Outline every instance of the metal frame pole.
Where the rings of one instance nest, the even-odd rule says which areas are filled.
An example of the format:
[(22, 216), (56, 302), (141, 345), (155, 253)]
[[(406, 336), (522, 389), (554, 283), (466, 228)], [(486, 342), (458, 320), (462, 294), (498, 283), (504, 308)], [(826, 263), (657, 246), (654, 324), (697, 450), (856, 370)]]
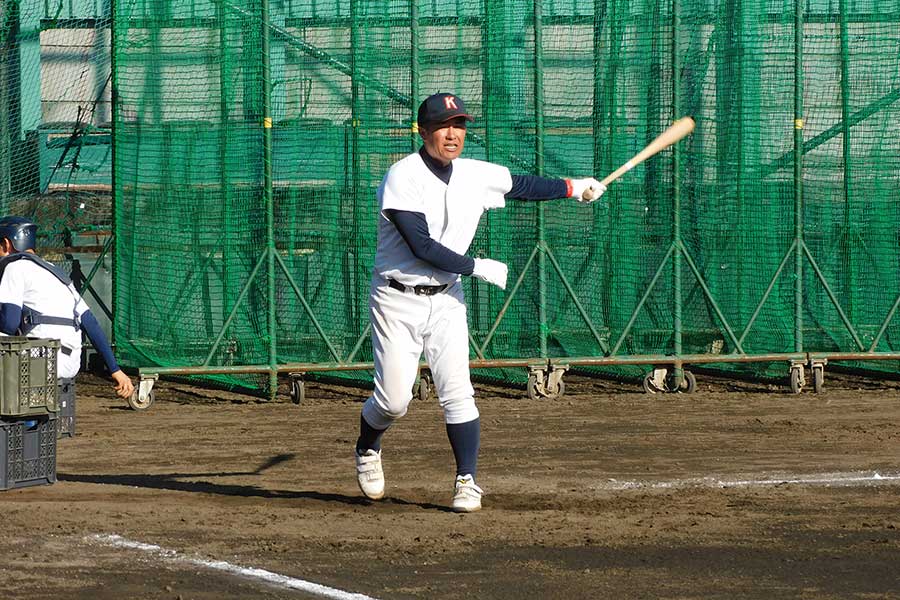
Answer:
[(349, 72), (351, 88), (351, 144), (352, 194), (354, 208), (358, 206), (358, 201), (360, 182), (359, 157), (359, 98), (360, 92), (357, 54), (358, 50), (358, 0), (350, 0), (350, 68)]
[[(223, 196), (223, 230), (227, 232), (231, 219), (232, 198), (227, 163), (228, 142), (227, 138), (228, 124), (229, 98), (231, 87), (231, 81), (226, 53), (228, 48), (227, 35), (227, 27), (228, 15), (225, 3), (214, 3), (219, 26), (219, 49), (220, 53), (219, 68), (220, 87), (219, 112), (221, 120), (219, 134), (219, 160), (221, 192)], [(226, 318), (231, 308), (229, 304), (231, 298), (228, 273), (229, 262), (231, 255), (232, 236), (225, 234), (222, 240), (223, 247), (222, 270), (222, 317)]]
[(602, 71), (600, 66), (602, 62), (602, 43), (600, 34), (602, 25), (602, 15), (604, 14), (605, 0), (594, 0), (594, 16), (592, 41), (593, 75), (592, 118), (593, 141), (592, 148), (593, 152), (592, 173), (601, 173), (602, 158), (602, 147), (600, 132), (603, 121), (602, 116), (603, 107), (601, 103), (604, 87), (601, 79)]
[[(483, 0), (483, 5), (484, 16), (481, 31), (481, 43), (484, 59), (482, 70), (482, 118), (484, 125), (484, 147), (486, 160), (492, 163), (494, 154), (493, 117), (494, 108), (493, 91), (491, 84), (491, 80), (494, 75), (494, 60), (492, 51), (493, 21), (491, 10), (492, 0)], [(467, 137), (472, 137), (470, 133)]]
[(410, 95), (411, 131), (410, 144), (411, 152), (415, 152), (418, 147), (417, 101), (419, 96), (419, 22), (418, 0), (409, 0), (410, 4)]
[[(360, 116), (359, 112), (360, 82), (364, 77), (359, 71), (358, 53), (359, 49), (359, 0), (350, 0), (350, 21), (349, 25), (350, 63), (347, 74), (350, 78), (350, 145), (348, 157), (350, 164), (349, 193), (345, 195), (351, 203), (351, 221), (348, 229), (353, 245), (350, 264), (352, 281), (357, 282), (362, 272), (359, 246), (361, 214), (361, 204), (363, 193), (360, 165)], [(364, 279), (358, 289), (367, 290), (367, 279)], [(364, 308), (360, 313), (368, 324), (368, 314)], [(364, 193), (370, 193), (367, 187)], [(354, 301), (348, 298), (348, 304)]]
[(803, 0), (795, 0), (794, 47), (794, 162), (795, 236), (797, 242), (795, 250), (795, 273), (794, 300), (795, 304), (794, 351), (801, 352), (803, 348), (803, 261), (805, 244), (803, 222), (803, 125), (803, 77), (802, 73), (803, 57)]
[[(673, 306), (674, 352), (677, 357), (683, 350), (682, 295), (682, 269), (681, 261), (683, 250), (681, 238), (680, 157), (680, 144), (675, 144), (673, 148), (673, 168), (672, 175), (673, 197), (672, 233), (676, 251), (673, 255)], [(681, 107), (680, 97), (681, 81), (681, 54), (678, 37), (681, 26), (681, 5), (680, 0), (672, 0), (672, 44), (671, 49), (672, 71), (672, 108), (675, 119), (680, 115)], [(680, 385), (680, 373), (676, 372), (676, 379)]]
[(10, 117), (10, 106), (8, 101), (11, 77), (9, 55), (11, 51), (11, 46), (9, 39), (13, 32), (7, 25), (11, 2), (3, 0), (0, 3), (0, 48), (2, 52), (0, 56), (0, 104), (0, 208), (4, 213), (9, 209), (10, 191), (12, 182), (11, 163), (11, 145), (9, 121)]
[(272, 155), (271, 81), (269, 47), (270, 34), (269, 13), (269, 0), (261, 0), (261, 51), (262, 55), (263, 147), (263, 171), (264, 196), (266, 211), (267, 275), (267, 289), (269, 365), (269, 398), (275, 400), (277, 393), (277, 331), (275, 297), (275, 263), (274, 212)]
[(850, 94), (849, 83), (849, 54), (847, 0), (839, 0), (840, 38), (841, 105), (842, 125), (843, 186), (844, 198), (844, 246), (846, 270), (843, 275), (845, 283), (847, 311), (852, 319), (854, 313), (856, 288), (853, 284), (855, 277), (853, 258), (854, 224), (851, 214), (852, 201), (851, 182), (850, 108), (849, 103)]
[[(544, 172), (544, 100), (543, 75), (542, 0), (533, 0), (534, 55), (533, 59), (534, 75), (535, 134), (535, 174), (543, 176)], [(538, 203), (537, 210), (537, 244), (541, 251), (538, 256), (539, 329), (539, 337), (540, 357), (547, 357), (548, 349), (547, 284), (546, 235), (545, 208), (543, 203)]]
[[(118, 250), (117, 227), (118, 221), (117, 200), (120, 196), (117, 189), (117, 149), (116, 136), (118, 131), (116, 110), (118, 103), (118, 80), (116, 54), (117, 12), (118, 1), (112, 0), (110, 4), (110, 111), (111, 181), (111, 204), (110, 208), (112, 225), (111, 240), (114, 245), (111, 255), (111, 287), (110, 310), (110, 340), (112, 347), (116, 349), (117, 329), (117, 308), (118, 302), (117, 285), (118, 281), (117, 262)], [(106, 245), (94, 265), (95, 270), (107, 249)], [(8, 138), (4, 137), (2, 143), (6, 144)]]

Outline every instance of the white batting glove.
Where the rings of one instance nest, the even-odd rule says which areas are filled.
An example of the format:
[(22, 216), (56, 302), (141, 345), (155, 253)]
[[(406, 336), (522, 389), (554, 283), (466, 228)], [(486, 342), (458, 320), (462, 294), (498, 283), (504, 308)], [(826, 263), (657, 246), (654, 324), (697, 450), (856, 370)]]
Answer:
[(475, 258), (472, 276), (497, 286), (505, 290), (507, 281), (508, 271), (508, 266), (504, 263), (490, 259), (483, 259)]
[(576, 198), (580, 202), (592, 202), (600, 198), (607, 189), (601, 182), (593, 178), (587, 178), (583, 179), (570, 179), (569, 181), (572, 191), (570, 197)]

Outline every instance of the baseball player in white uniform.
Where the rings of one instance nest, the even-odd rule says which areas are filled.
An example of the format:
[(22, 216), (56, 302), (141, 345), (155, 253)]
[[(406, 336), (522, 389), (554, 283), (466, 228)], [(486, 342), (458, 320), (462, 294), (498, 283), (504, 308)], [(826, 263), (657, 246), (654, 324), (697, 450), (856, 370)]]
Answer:
[(81, 367), (82, 329), (105, 362), (113, 379), (116, 393), (123, 398), (129, 398), (135, 389), (131, 380), (119, 367), (105, 335), (96, 319), (67, 276), (61, 269), (37, 256), (35, 250), (37, 225), (25, 217), (8, 216), (0, 218), (0, 334), (55, 339), (60, 341), (57, 364), (58, 379), (73, 379)]
[(358, 485), (365, 496), (374, 501), (383, 497), (385, 484), (382, 466), (381, 439), (385, 431), (407, 412), (423, 351), (433, 377), (435, 390), (444, 413), (448, 437), (456, 460), (457, 472), (451, 506), (456, 513), (480, 510), (483, 492), (475, 482), (480, 439), (480, 421), (470, 377), (467, 314), (460, 276), (473, 276), (505, 290), (508, 266), (500, 261), (466, 256), (484, 211), (504, 207), (507, 198), (538, 200), (571, 197), (593, 201), (606, 190), (596, 179), (558, 179), (512, 175), (507, 168), (483, 161), (461, 158), (470, 117), (458, 95), (441, 93), (430, 96), (419, 106), (417, 122), (424, 147), (393, 164), (376, 192), (379, 201), (378, 238), (370, 291), (370, 313), (375, 372), (374, 391), (363, 406), (355, 452)]

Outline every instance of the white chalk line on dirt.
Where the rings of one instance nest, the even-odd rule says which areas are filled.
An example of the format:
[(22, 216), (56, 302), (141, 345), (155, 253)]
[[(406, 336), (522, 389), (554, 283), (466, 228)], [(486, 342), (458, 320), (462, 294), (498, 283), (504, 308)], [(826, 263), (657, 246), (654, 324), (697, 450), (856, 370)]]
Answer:
[(698, 487), (713, 487), (717, 488), (736, 487), (760, 487), (792, 484), (814, 486), (871, 486), (885, 484), (895, 484), (900, 482), (900, 472), (884, 474), (876, 472), (839, 472), (829, 473), (794, 475), (778, 474), (762, 474), (754, 478), (723, 479), (711, 476), (660, 481), (620, 481), (612, 479), (607, 482), (592, 486), (592, 489), (614, 491), (637, 489), (672, 489)]
[(203, 567), (252, 579), (261, 580), (271, 584), (285, 588), (302, 591), (317, 596), (338, 600), (376, 600), (369, 596), (361, 594), (348, 592), (312, 582), (283, 575), (262, 569), (235, 565), (224, 561), (211, 560), (189, 556), (170, 549), (151, 544), (130, 540), (118, 535), (95, 534), (87, 537), (89, 541), (97, 542), (110, 546), (137, 550), (158, 556), (169, 562), (186, 564)]

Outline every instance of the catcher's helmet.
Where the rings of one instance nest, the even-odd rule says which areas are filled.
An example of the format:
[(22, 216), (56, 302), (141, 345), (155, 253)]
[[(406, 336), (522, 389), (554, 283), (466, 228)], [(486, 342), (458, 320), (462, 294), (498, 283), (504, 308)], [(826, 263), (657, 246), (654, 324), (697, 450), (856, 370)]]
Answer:
[(0, 219), (0, 239), (4, 238), (9, 239), (17, 251), (22, 252), (35, 249), (37, 225), (31, 220), (25, 217), (11, 216), (5, 216)]

